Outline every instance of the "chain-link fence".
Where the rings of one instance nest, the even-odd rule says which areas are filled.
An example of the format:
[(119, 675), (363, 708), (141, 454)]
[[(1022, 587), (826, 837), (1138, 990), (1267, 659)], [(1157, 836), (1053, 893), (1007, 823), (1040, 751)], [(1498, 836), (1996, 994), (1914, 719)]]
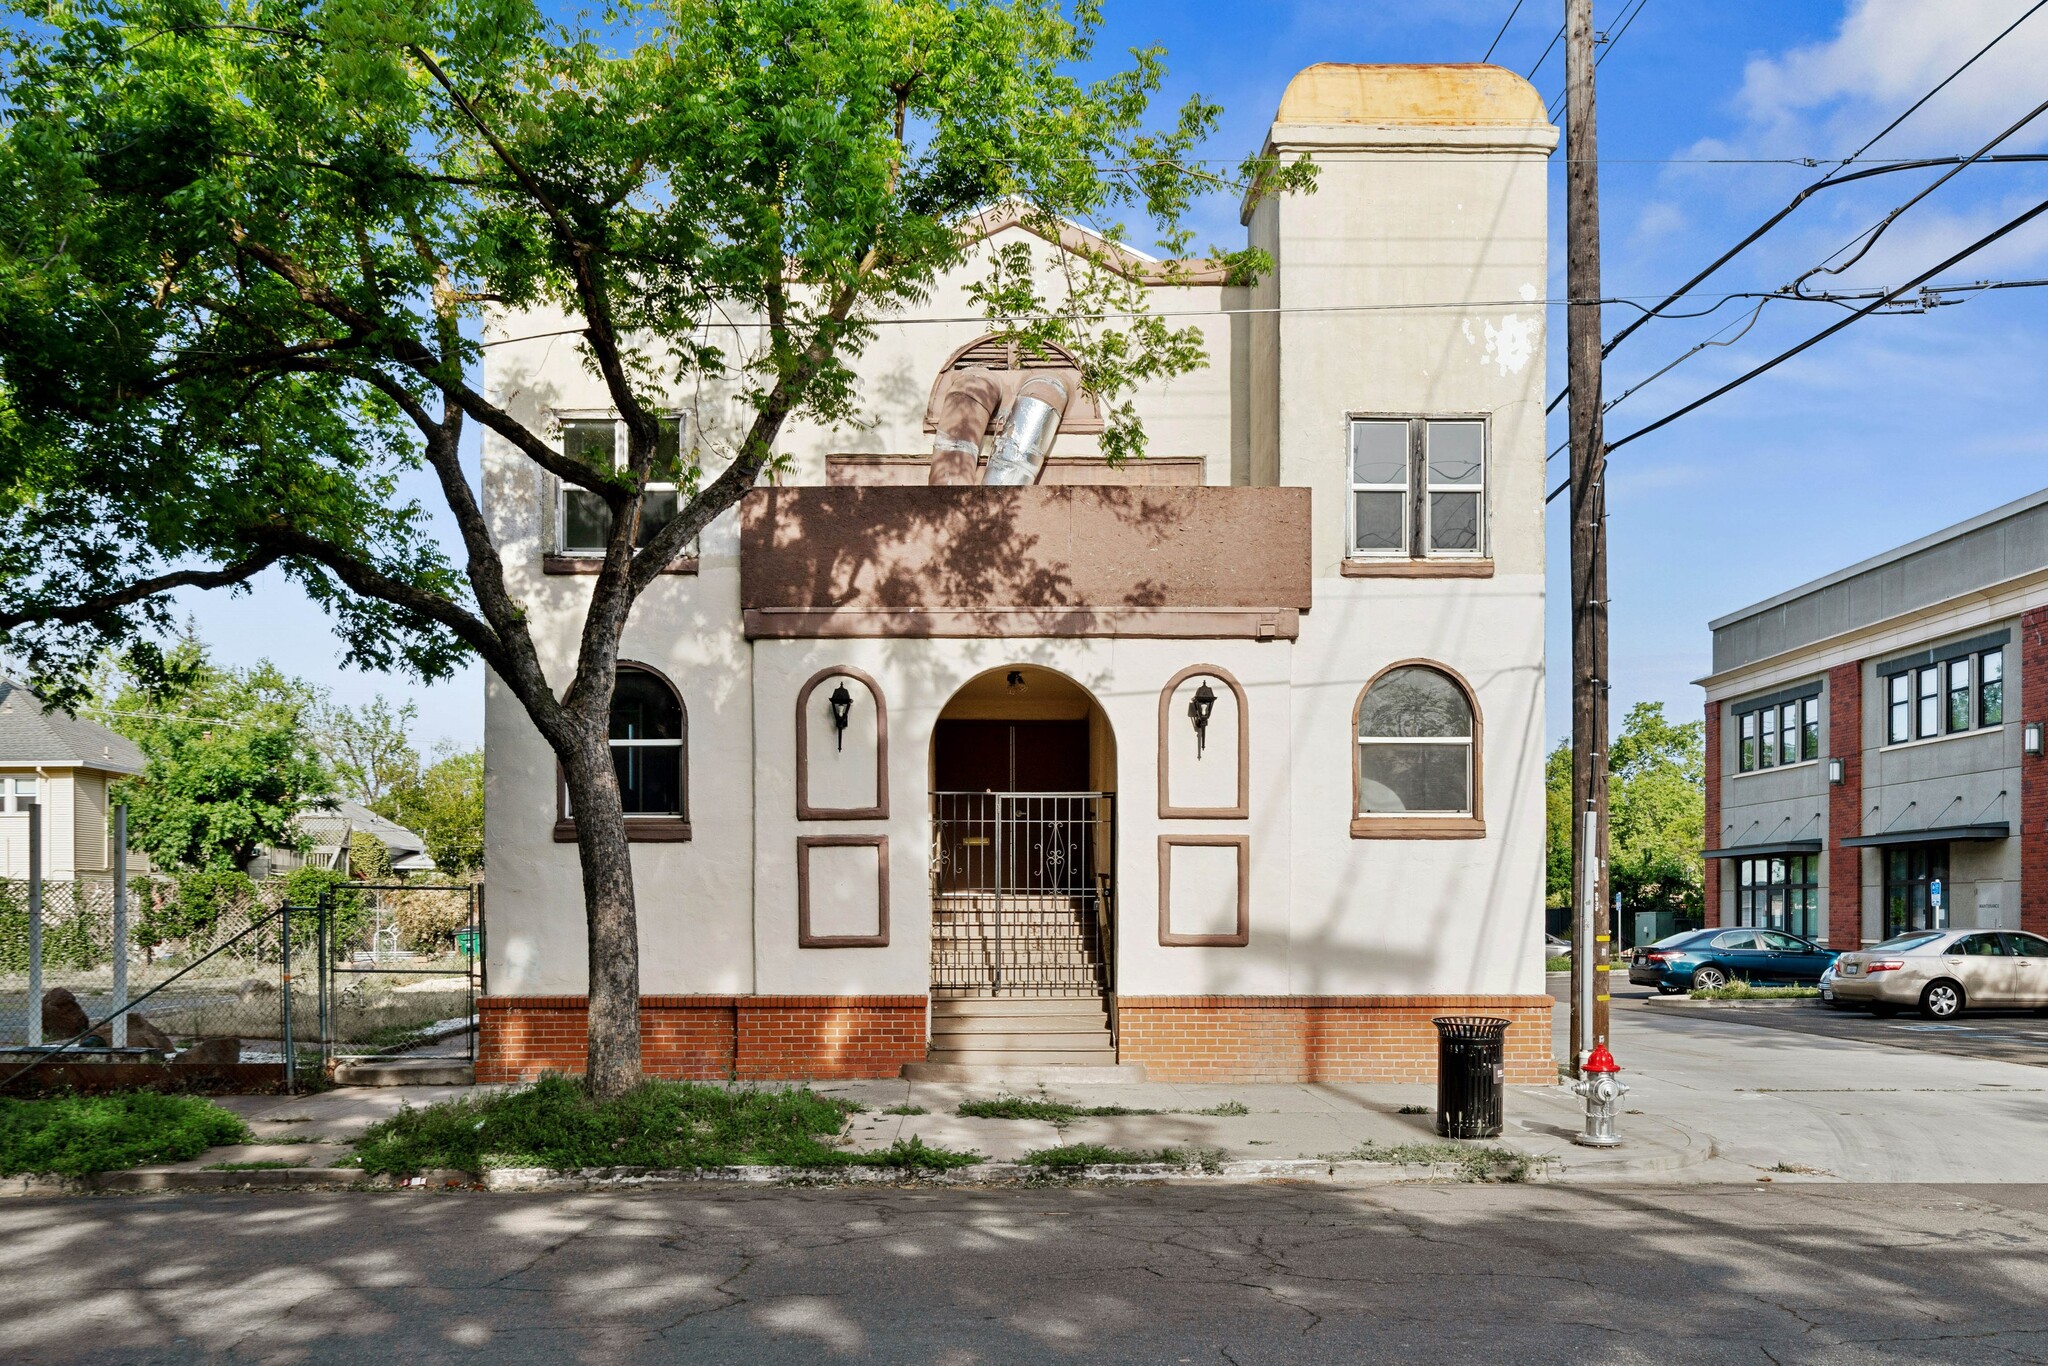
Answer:
[[(281, 1061), (283, 1029), (281, 889), (232, 879), (138, 877), (129, 881), (125, 908), (111, 879), (45, 880), (40, 886), (40, 910), (32, 927), (30, 882), (0, 878), (0, 1048), (57, 1046), (129, 1003), (156, 992), (126, 1016), (125, 1028), (109, 1022), (68, 1050), (119, 1048), (182, 1052), (210, 1042), (217, 1061)], [(117, 954), (118, 920), (126, 912), (126, 956)]]

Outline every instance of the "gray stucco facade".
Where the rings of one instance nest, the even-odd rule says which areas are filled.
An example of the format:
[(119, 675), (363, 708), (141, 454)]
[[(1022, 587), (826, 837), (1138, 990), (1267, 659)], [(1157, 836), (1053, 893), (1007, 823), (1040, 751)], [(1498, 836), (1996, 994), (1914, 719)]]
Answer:
[(2048, 491), (2043, 491), (1712, 621), (1714, 672), (1705, 679), (1708, 738), (1708, 923), (1772, 926), (1848, 948), (1928, 923), (2038, 929), (2048, 888), (2029, 863), (2048, 865), (2042, 834), (2044, 759), (2024, 753), (2026, 734), (2048, 697), (2041, 661), (2025, 657), (2048, 617)]

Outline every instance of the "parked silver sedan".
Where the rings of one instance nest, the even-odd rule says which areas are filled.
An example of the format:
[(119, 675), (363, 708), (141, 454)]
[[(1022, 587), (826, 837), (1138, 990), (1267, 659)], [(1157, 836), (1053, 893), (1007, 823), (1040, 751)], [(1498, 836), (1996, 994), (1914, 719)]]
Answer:
[(1950, 1019), (1966, 1007), (2048, 1007), (2048, 940), (2030, 933), (1978, 928), (1913, 931), (1839, 957), (1823, 987), (1833, 1001), (1867, 1005), (1875, 1015), (1885, 1016), (1913, 1006), (1929, 1019)]

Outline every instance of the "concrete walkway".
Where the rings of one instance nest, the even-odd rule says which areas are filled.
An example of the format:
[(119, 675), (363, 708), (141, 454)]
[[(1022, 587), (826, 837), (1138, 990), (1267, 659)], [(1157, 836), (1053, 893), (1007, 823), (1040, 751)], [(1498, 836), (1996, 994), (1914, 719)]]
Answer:
[[(1537, 1179), (1570, 1182), (2048, 1182), (2048, 1147), (2038, 1140), (2048, 1113), (2048, 1067), (1928, 1052), (1917, 1034), (1898, 1047), (1745, 1024), (1733, 1012), (1617, 1004), (1613, 1045), (1628, 1084), (1621, 1150), (1589, 1151), (1569, 1141), (1580, 1126), (1581, 1102), (1560, 1087), (1510, 1088), (1504, 1134), (1492, 1143), (1535, 1159)], [(868, 1151), (911, 1138), (1004, 1161), (1056, 1144), (1090, 1143), (1131, 1150), (1209, 1149), (1230, 1160), (1317, 1158), (1438, 1141), (1433, 1131), (1433, 1085), (1143, 1083), (1014, 1088), (897, 1081), (821, 1082), (816, 1088), (865, 1105), (848, 1126), (851, 1146)], [(161, 1169), (188, 1173), (226, 1163), (287, 1162), (318, 1170), (347, 1155), (349, 1139), (402, 1106), (431, 1104), (477, 1087), (346, 1088), (304, 1097), (235, 1097), (223, 1101), (249, 1119), (259, 1141)], [(1050, 1121), (961, 1118), (959, 1102), (1007, 1094), (1154, 1113)], [(1555, 1018), (1557, 1055), (1565, 1051), (1563, 1008)]]

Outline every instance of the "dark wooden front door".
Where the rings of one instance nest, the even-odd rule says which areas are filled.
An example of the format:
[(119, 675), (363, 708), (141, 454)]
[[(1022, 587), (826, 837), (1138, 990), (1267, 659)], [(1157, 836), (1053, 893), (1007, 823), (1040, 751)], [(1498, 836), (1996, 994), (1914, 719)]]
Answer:
[(1061, 721), (939, 720), (934, 739), (934, 789), (945, 792), (1083, 792), (1089, 790), (1089, 734), (1086, 720)]

